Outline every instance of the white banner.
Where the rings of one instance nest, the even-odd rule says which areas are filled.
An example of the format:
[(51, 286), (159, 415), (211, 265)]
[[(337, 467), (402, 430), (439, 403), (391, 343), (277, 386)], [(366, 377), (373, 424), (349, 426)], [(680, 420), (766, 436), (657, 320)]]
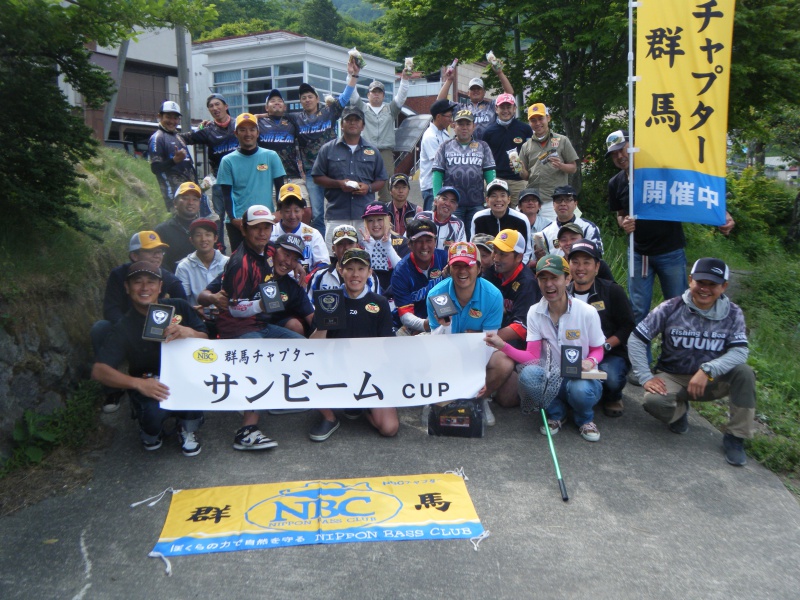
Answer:
[(322, 340), (290, 339), (178, 340), (162, 345), (160, 380), (170, 388), (170, 397), (161, 404), (165, 409), (216, 411), (281, 409), (406, 407), (474, 397), (484, 384), (487, 350), (482, 333), (452, 335)]

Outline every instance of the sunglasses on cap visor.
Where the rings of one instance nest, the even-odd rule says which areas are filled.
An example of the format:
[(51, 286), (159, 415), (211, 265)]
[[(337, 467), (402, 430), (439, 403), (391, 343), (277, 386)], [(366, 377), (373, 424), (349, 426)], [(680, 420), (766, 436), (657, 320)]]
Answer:
[(339, 239), (345, 237), (355, 237), (357, 234), (355, 230), (339, 230), (333, 233), (333, 240)]

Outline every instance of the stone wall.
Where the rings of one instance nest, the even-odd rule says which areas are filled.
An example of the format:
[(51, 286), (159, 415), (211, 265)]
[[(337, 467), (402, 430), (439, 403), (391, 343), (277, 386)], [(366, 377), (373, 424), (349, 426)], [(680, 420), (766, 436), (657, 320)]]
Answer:
[(101, 311), (101, 292), (95, 288), (83, 290), (84, 294), (78, 299), (62, 296), (58, 299), (40, 299), (33, 303), (17, 302), (12, 308), (0, 301), (0, 315), (5, 316), (0, 326), (0, 462), (8, 457), (11, 449), (11, 433), (16, 422), (27, 409), (47, 415), (64, 406), (65, 400), (78, 383), (89, 376), (92, 359), (88, 331)]

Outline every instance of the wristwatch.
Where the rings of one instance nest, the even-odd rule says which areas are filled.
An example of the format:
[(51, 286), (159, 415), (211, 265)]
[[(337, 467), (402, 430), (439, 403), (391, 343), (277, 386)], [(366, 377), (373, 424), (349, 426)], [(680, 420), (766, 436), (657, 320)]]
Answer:
[(612, 347), (610, 343), (606, 342), (604, 343), (603, 344), (603, 348), (605, 352), (610, 352), (612, 349)]
[(707, 364), (703, 364), (700, 368), (704, 373), (707, 377), (709, 381), (714, 381), (712, 374), (711, 368)]

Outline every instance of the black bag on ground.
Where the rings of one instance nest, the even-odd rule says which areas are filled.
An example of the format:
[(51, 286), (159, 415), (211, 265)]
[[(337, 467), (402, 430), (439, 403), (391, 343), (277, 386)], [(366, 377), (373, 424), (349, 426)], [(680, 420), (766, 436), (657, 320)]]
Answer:
[(428, 421), (428, 435), (463, 437), (484, 437), (484, 430), (483, 409), (480, 399), (462, 399), (443, 404), (432, 404)]

